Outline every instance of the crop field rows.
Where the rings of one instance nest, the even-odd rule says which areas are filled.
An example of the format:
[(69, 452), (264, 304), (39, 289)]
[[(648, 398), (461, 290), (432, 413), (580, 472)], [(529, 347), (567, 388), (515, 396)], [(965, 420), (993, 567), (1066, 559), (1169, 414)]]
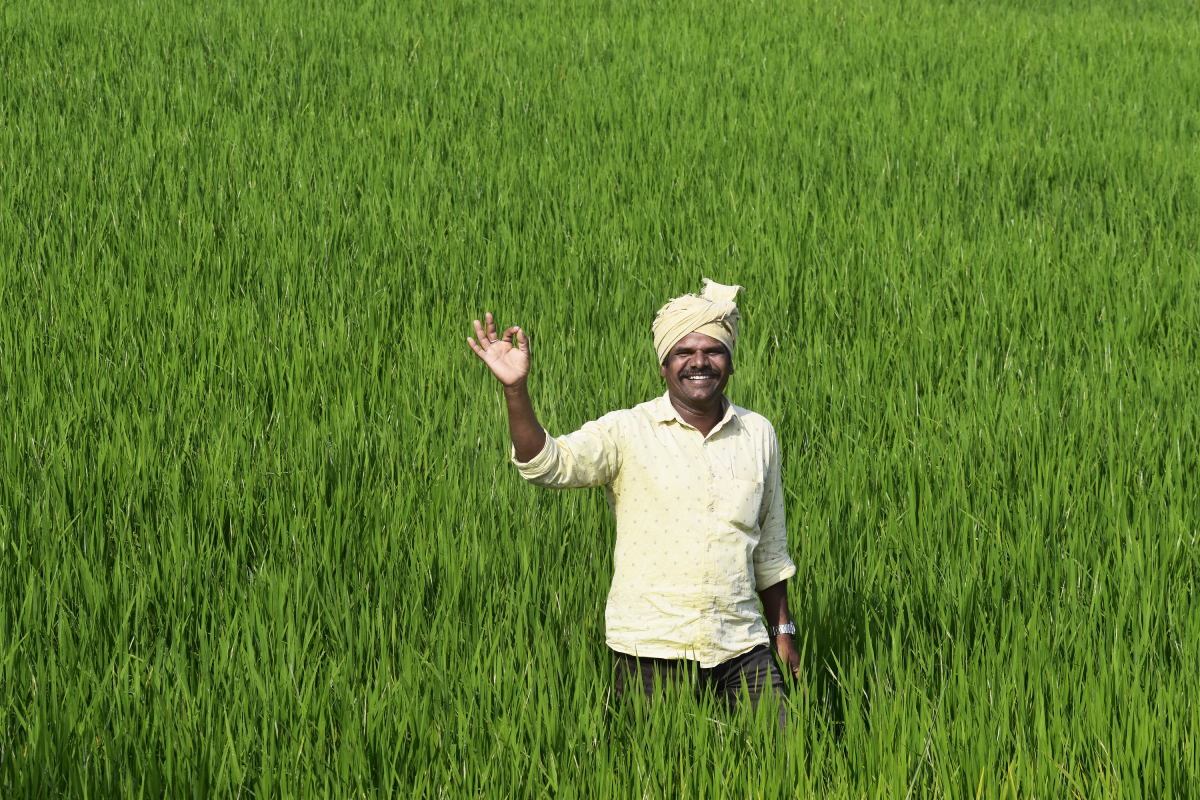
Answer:
[[(71, 4), (54, 0), (0, 7), (0, 796), (262, 797), (1191, 797), (1200, 771), (1199, 447), (1200, 417), (1200, 10), (1192, 3), (596, 2), (320, 4), (294, 0)], [(509, 463), (506, 418), (497, 386), (463, 341), (486, 310), (531, 332), (534, 405), (552, 435), (663, 392), (649, 337), (655, 309), (708, 278), (746, 286), (731, 398), (771, 419), (783, 449), (790, 549), (799, 571), (788, 587), (806, 664), (784, 735), (764, 716), (721, 716), (706, 701), (672, 694), (649, 710), (614, 702), (603, 615), (615, 529), (601, 490), (557, 493), (526, 486)]]

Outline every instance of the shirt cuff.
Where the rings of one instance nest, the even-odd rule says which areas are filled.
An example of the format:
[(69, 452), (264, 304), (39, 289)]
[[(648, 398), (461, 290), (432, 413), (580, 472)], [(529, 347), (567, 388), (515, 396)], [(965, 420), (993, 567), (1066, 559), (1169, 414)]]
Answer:
[(789, 561), (783, 564), (777, 563), (761, 567), (755, 565), (755, 583), (757, 591), (761, 591), (770, 587), (793, 576), (797, 570), (794, 564)]
[(510, 446), (510, 460), (517, 468), (522, 477), (528, 480), (539, 478), (550, 472), (557, 455), (555, 439), (546, 432), (544, 445), (541, 451), (528, 462), (520, 462), (516, 456), (515, 446)]

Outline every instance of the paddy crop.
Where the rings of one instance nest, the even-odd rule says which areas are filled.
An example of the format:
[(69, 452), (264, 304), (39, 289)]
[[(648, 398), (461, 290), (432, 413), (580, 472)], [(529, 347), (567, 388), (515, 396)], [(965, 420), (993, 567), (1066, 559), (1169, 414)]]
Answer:
[[(1200, 17), (1193, 3), (560, 2), (556, 3), (114, 3), (16, 3), (0, 7), (0, 786), (2, 795), (565, 797), (1193, 796), (1200, 766), (1200, 634), (1197, 453), (1200, 340)], [(643, 716), (613, 703), (603, 615), (615, 529), (600, 490), (556, 493), (524, 485), (511, 466), (498, 387), (463, 342), (484, 310), (531, 333), (535, 408), (552, 434), (661, 393), (648, 330), (656, 308), (706, 277), (746, 286), (732, 399), (771, 418), (782, 442), (791, 554), (800, 569), (789, 589), (807, 664), (784, 737), (766, 719), (724, 718), (690, 697), (670, 697)]]

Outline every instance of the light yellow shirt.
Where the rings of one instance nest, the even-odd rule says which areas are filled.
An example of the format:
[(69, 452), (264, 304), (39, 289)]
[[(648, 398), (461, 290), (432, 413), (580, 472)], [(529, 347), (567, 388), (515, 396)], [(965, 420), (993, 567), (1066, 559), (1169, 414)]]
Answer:
[(606, 610), (607, 644), (616, 651), (647, 657), (694, 660), (707, 668), (768, 642), (756, 592), (790, 577), (797, 571), (787, 552), (779, 449), (774, 429), (763, 416), (728, 403), (723, 419), (706, 437), (683, 421), (665, 395), (630, 409), (612, 412), (558, 439), (548, 435), (543, 450), (527, 464), (512, 459), (525, 479), (537, 485), (554, 488), (604, 487), (616, 521), (614, 575)]

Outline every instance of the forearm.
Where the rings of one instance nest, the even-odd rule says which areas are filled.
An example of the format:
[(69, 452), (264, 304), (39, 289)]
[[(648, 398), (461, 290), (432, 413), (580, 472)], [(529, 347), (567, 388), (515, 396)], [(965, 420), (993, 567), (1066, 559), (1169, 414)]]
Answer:
[(517, 460), (523, 463), (529, 462), (540, 453), (545, 444), (546, 434), (536, 417), (526, 384), (522, 381), (519, 385), (503, 387), (507, 407), (510, 435), (514, 447)]
[(763, 607), (765, 623), (770, 626), (778, 626), (791, 622), (786, 587), (787, 581), (783, 580), (758, 592)]
[(786, 586), (786, 580), (782, 580), (758, 592), (763, 607), (764, 621), (767, 626), (776, 627), (791, 622)]
[[(785, 579), (758, 592), (763, 606), (765, 623), (771, 627), (777, 627), (791, 622), (788, 604)], [(794, 634), (781, 633), (772, 637), (772, 645), (791, 678), (800, 679), (801, 657), (797, 649)]]

